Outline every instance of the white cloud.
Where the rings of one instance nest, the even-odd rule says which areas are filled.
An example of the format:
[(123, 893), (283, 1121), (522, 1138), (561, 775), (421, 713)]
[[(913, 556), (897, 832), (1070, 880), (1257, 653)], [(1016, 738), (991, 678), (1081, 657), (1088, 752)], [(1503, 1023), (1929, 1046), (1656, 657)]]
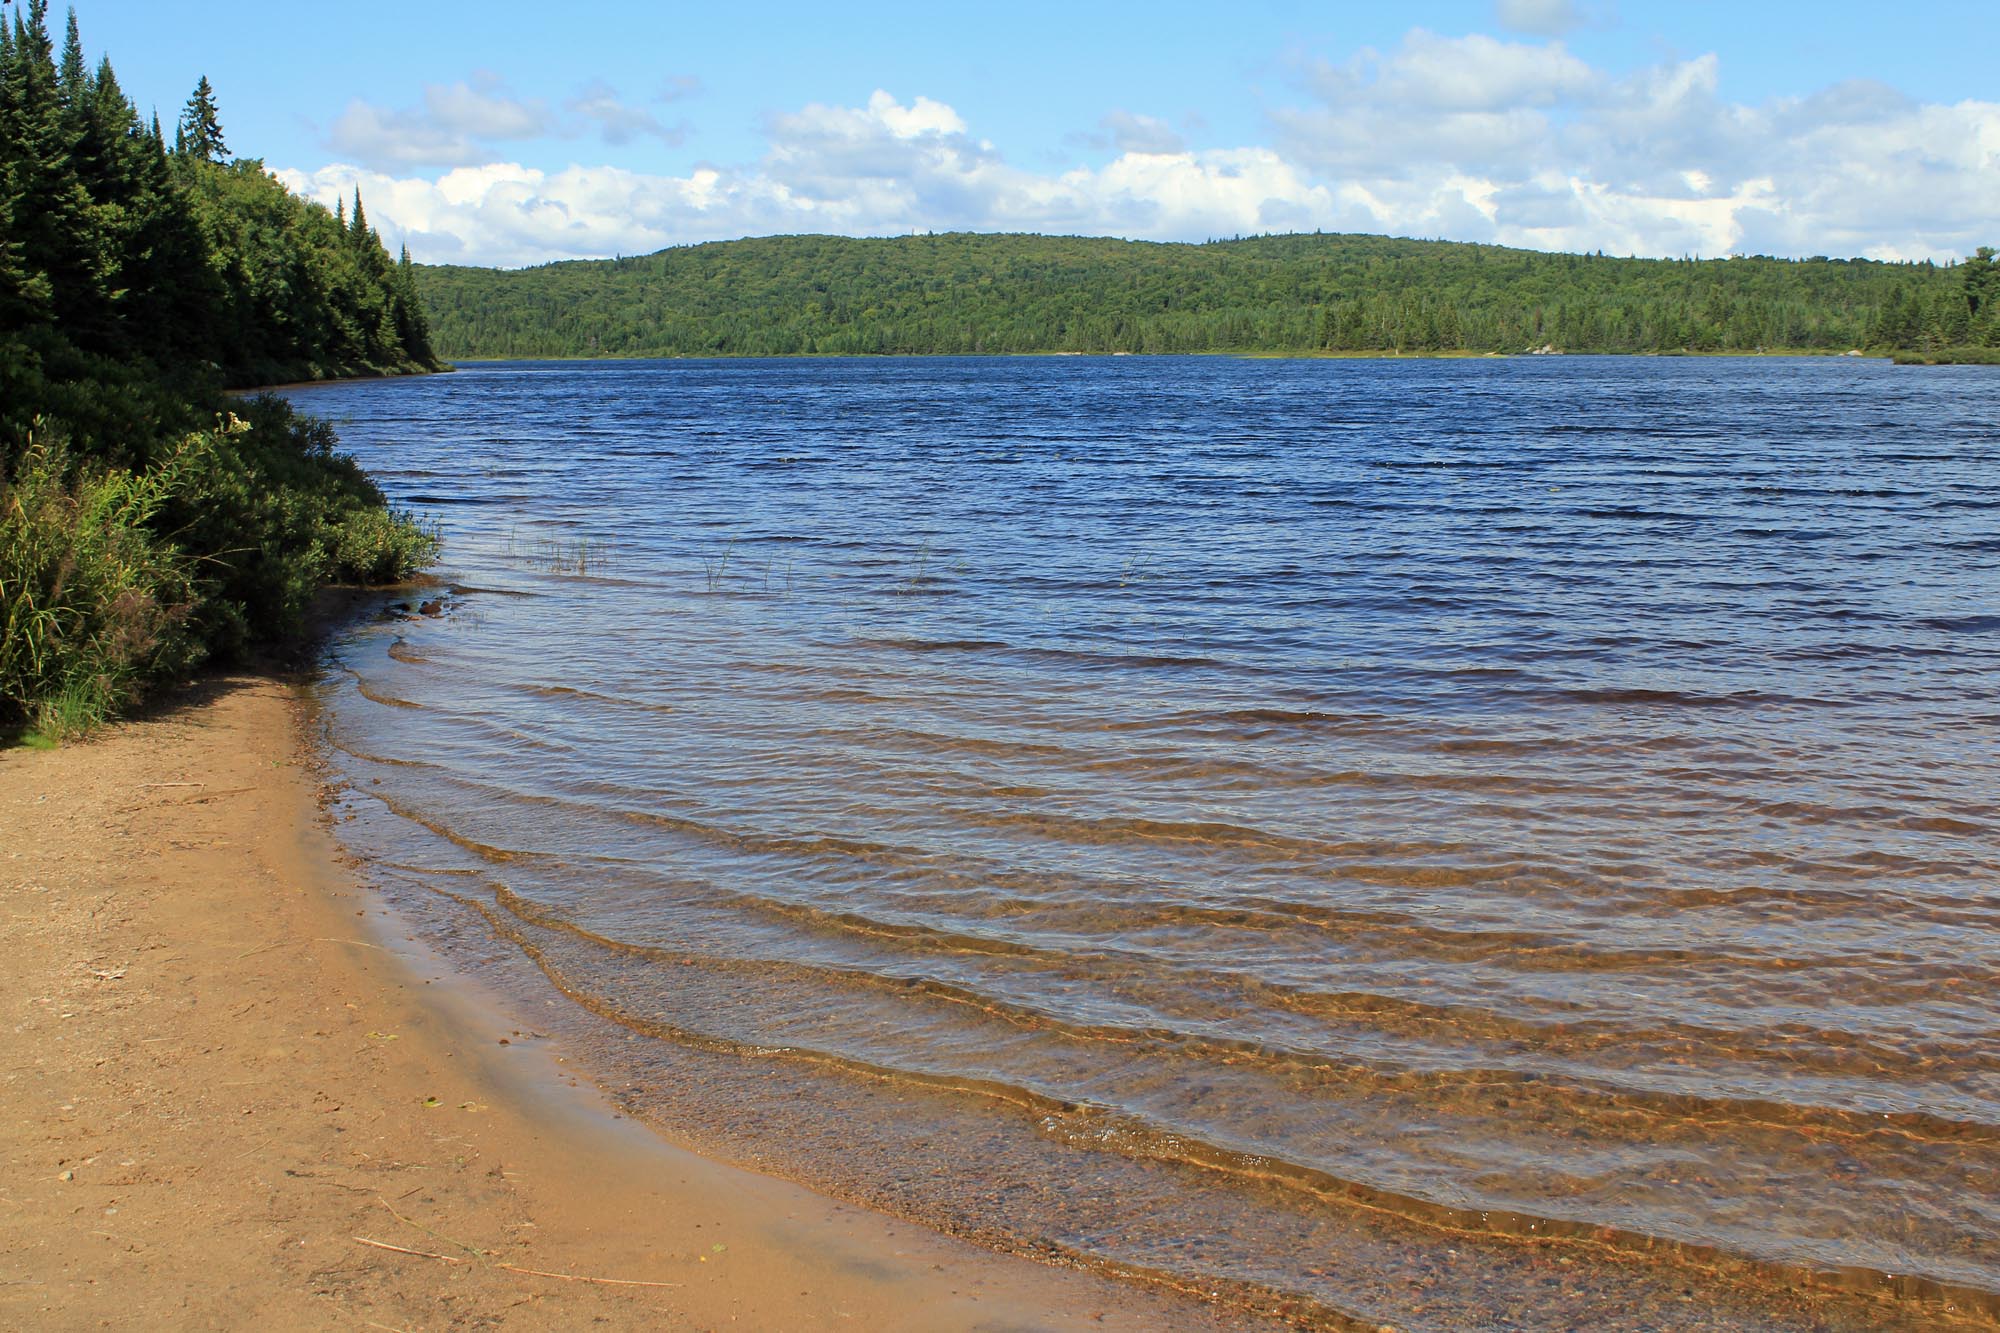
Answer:
[(797, 231), (886, 234), (923, 230), (1016, 230), (1175, 239), (1317, 228), (1482, 240), (1540, 248), (1669, 255), (1750, 252), (1946, 258), (1991, 241), (2000, 206), (2000, 103), (1924, 104), (1876, 83), (1843, 83), (1803, 98), (1744, 104), (1726, 99), (1712, 54), (1622, 73), (1591, 67), (1559, 44), (1445, 37), (1417, 29), (1393, 50), (1302, 68), (1292, 103), (1273, 111), (1271, 144), (1196, 150), (1163, 121), (1118, 110), (1105, 116), (1092, 143), (1115, 156), (1101, 165), (1038, 170), (1016, 165), (943, 100), (875, 92), (860, 106), (815, 104), (767, 118), (761, 159), (660, 174), (579, 165), (551, 173), (493, 159), (504, 134), (583, 132), (671, 140), (677, 132), (600, 87), (584, 90), (560, 117), (491, 83), (432, 90), (421, 115), (385, 113), (358, 103), (341, 122), (351, 164), (281, 173), (294, 188), (330, 203), (360, 185), (376, 224), (422, 259), (516, 265), (558, 258), (645, 252), (675, 243)]
[[(1602, 82), (1601, 76), (1558, 44), (1506, 42), (1479, 33), (1450, 39), (1418, 28), (1407, 35), (1401, 48), (1385, 59), (1373, 58), (1378, 95), (1404, 108), (1490, 113), (1549, 106), (1568, 99), (1591, 96)], [(1341, 89), (1351, 86), (1351, 76), (1338, 81)]]
[(770, 150), (761, 165), (743, 171), (704, 167), (682, 176), (651, 175), (607, 167), (573, 167), (550, 173), (511, 163), (467, 164), (429, 180), (348, 165), (278, 173), (294, 191), (329, 204), (361, 188), (372, 220), (393, 245), (404, 242), (423, 261), (519, 265), (560, 258), (640, 253), (687, 241), (798, 231), (879, 234), (961, 229), (1121, 234), (1162, 239), (1308, 228), (1339, 210), (1340, 199), (1268, 149), (1124, 154), (1103, 167), (1043, 175), (1009, 166), (987, 144), (969, 139), (953, 109), (923, 98), (906, 106), (880, 92), (863, 108), (813, 107), (772, 121)]

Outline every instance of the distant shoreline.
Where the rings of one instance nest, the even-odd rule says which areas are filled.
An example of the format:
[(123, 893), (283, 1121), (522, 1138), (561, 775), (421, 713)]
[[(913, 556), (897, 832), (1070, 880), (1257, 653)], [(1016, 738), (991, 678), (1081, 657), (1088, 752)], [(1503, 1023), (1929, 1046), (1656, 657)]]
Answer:
[(410, 277), (428, 312), (433, 346), (467, 355), (834, 355), (1102, 353), (1421, 356), (1553, 349), (1611, 354), (1843, 354), (1858, 347), (1932, 355), (1957, 347), (2000, 347), (1984, 259), (1949, 265), (1823, 258), (1636, 259), (1368, 235), (1265, 235), (1197, 245), (1019, 234), (964, 233), (872, 238), (796, 235), (696, 244), (625, 259), (564, 261), (520, 270), (413, 264)]

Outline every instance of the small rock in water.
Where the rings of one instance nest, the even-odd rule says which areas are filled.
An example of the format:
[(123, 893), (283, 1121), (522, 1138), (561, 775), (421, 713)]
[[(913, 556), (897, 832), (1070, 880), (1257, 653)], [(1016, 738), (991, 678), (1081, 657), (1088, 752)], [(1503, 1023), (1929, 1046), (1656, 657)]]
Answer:
[(436, 617), (441, 616), (443, 609), (443, 599), (431, 599), (420, 604), (418, 609), (421, 614), (428, 617)]

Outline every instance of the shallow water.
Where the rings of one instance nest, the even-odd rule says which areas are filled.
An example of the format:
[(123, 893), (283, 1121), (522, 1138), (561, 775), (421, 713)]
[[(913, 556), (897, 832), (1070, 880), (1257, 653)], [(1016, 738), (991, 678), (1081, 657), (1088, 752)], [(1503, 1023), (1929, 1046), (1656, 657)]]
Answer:
[[(337, 644), (320, 690), (327, 743), (348, 789), (341, 831), (394, 899), (547, 1008), (634, 1108), (687, 1137), (989, 1240), (1157, 1274), (1312, 1317), (1425, 1327), (1865, 1325), (2000, 1313), (2000, 447), (1994, 375), (1825, 360), (1268, 361), (1068, 358), (482, 364), (447, 377), (296, 390), (401, 503), (438, 516), (446, 537), (447, 614), (360, 627)], [(1888, 1305), (1787, 1292), (1810, 1284), (1894, 1296)]]

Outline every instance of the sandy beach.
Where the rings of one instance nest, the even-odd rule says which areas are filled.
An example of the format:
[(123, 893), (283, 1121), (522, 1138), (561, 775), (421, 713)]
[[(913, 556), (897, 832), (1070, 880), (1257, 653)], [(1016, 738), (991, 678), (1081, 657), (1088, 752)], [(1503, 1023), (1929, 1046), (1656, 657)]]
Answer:
[(51, 752), (0, 751), (0, 907), (6, 922), (0, 1001), (0, 1325), (23, 1328), (772, 1328), (964, 1329), (1221, 1327), (1211, 1309), (1189, 1298), (992, 1254), (675, 1147), (616, 1113), (555, 1046), (417, 952), (341, 865), (321, 821), (290, 688), (271, 679), (214, 678), (92, 741)]

